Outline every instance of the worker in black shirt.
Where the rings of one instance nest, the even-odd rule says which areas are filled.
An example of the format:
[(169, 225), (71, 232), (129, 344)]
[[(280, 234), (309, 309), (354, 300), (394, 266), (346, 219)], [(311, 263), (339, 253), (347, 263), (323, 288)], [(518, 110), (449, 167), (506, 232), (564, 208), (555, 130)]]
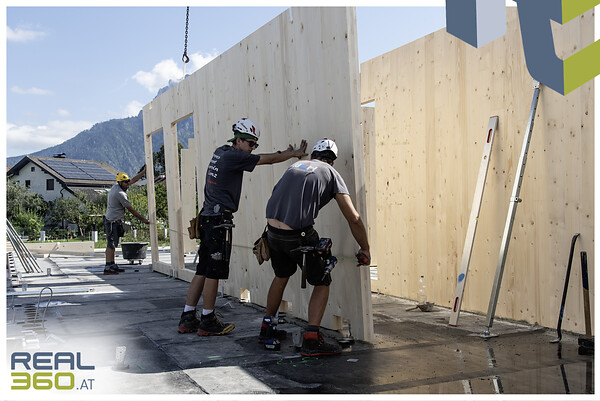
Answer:
[[(184, 309), (178, 327), (180, 333), (196, 332), (200, 335), (220, 335), (228, 333), (236, 326), (232, 323), (223, 323), (215, 314), (214, 310), (219, 280), (229, 278), (229, 260), (231, 249), (231, 228), (233, 215), (238, 209), (241, 193), (243, 173), (253, 171), (256, 165), (280, 163), (294, 157), (300, 158), (306, 155), (307, 142), (303, 139), (298, 149), (290, 145), (286, 150), (268, 154), (251, 154), (258, 146), (259, 130), (251, 120), (243, 118), (233, 125), (234, 137), (227, 141), (233, 145), (224, 145), (216, 149), (207, 169), (204, 191), (204, 202), (201, 214), (201, 242), (196, 273), (190, 284)], [(198, 319), (196, 312), (196, 305), (204, 292), (202, 316)]]

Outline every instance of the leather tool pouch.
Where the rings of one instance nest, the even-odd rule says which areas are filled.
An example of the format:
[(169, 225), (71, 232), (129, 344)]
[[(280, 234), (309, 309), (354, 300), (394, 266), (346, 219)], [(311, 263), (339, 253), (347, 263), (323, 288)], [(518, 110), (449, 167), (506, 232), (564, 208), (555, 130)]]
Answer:
[(253, 252), (257, 259), (260, 266), (264, 262), (270, 260), (270, 253), (268, 245), (267, 236), (267, 229), (265, 226), (265, 229), (261, 236), (254, 242)]
[(199, 213), (195, 218), (189, 221), (188, 234), (190, 239), (197, 239), (201, 238), (201, 235), (200, 230), (202, 223), (201, 218), (202, 220), (202, 217)]

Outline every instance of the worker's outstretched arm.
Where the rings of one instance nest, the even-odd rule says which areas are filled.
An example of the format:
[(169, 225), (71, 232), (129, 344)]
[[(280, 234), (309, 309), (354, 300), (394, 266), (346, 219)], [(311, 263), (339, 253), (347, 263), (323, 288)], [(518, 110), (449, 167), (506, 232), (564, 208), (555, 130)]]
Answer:
[(307, 155), (306, 150), (307, 146), (307, 142), (303, 139), (299, 147), (295, 148), (290, 144), (288, 148), (284, 151), (277, 152), (268, 154), (259, 154), (260, 159), (256, 165), (267, 164), (273, 164), (285, 161), (293, 157), (298, 157), (299, 159)]
[(137, 218), (145, 224), (149, 224), (149, 220), (144, 217), (140, 214), (131, 206), (127, 207), (127, 209)]
[(335, 198), (341, 211), (348, 223), (353, 236), (361, 248), (359, 252), (364, 253), (370, 260), (370, 250), (367, 232), (363, 222), (359, 214), (356, 210), (349, 195), (338, 193)]

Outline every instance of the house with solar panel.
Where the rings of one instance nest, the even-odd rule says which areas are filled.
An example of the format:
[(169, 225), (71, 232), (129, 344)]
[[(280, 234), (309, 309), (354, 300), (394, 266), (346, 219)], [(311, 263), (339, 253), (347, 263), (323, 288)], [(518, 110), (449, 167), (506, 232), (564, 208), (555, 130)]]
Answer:
[(103, 162), (69, 159), (65, 158), (63, 153), (54, 157), (25, 156), (6, 173), (8, 177), (23, 187), (27, 188), (43, 197), (46, 202), (61, 198), (75, 198), (75, 192), (84, 193), (88, 199), (92, 198), (105, 191), (115, 184), (115, 178), (118, 171)]

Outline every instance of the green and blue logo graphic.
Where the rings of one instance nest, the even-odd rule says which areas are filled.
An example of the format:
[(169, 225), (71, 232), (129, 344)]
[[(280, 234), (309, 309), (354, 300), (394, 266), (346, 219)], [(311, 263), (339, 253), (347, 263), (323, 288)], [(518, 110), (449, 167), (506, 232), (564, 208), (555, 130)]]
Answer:
[(86, 390), (93, 390), (94, 378), (76, 378), (75, 373), (91, 371), (95, 370), (95, 366), (83, 364), (81, 353), (63, 352), (36, 352), (32, 354), (28, 352), (13, 352), (11, 355), (11, 390)]
[[(527, 67), (533, 78), (563, 95), (567, 94), (600, 74), (600, 41), (595, 42), (564, 60), (559, 58), (556, 54), (551, 26), (551, 20), (563, 25), (599, 4), (600, 0), (515, 0), (517, 5)], [(497, 22), (505, 23), (504, 0), (446, 0), (447, 32), (478, 48), (504, 34), (498, 30)], [(499, 12), (495, 7), (501, 7), (503, 12)]]
[(477, 48), (481, 47), (506, 33), (506, 21), (505, 0), (446, 0), (446, 20), (447, 32), (455, 36)]

